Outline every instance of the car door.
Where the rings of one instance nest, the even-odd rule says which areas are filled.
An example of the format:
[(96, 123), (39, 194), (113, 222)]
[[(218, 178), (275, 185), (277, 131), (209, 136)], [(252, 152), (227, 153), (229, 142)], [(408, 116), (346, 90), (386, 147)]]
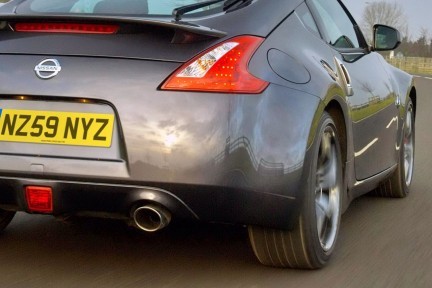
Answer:
[(370, 51), (366, 42), (360, 30), (353, 19), (339, 0), (308, 0), (324, 39), (333, 49), (337, 76), (342, 78), (348, 106), (351, 114), (354, 143), (354, 155), (355, 171), (357, 180), (363, 180), (375, 175), (391, 167), (396, 164), (396, 138), (398, 126), (398, 114), (399, 96), (395, 92), (390, 78), (383, 66), (384, 60), (378, 53)]

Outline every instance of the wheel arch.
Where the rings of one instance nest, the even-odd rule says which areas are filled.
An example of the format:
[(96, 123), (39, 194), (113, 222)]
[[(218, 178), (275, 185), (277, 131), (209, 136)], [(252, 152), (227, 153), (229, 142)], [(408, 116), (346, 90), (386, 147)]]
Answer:
[[(347, 209), (351, 199), (348, 187), (352, 181), (353, 177), (352, 171), (354, 171), (353, 162), (349, 156), (353, 148), (351, 127), (350, 123), (349, 118), (348, 108), (345, 101), (339, 97), (335, 97), (326, 105), (324, 110), (330, 115), (335, 123), (338, 134), (339, 141), (342, 154), (342, 160), (343, 170), (342, 168), (344, 183), (344, 193), (342, 193), (342, 213)], [(341, 100), (343, 101), (341, 104)]]
[(326, 106), (325, 111), (330, 114), (330, 115), (334, 121), (338, 132), (338, 137), (340, 141), (341, 148), (342, 154), (342, 159), (344, 167), (345, 167), (345, 163), (347, 162), (347, 134), (346, 132), (347, 128), (346, 121), (343, 110), (339, 102), (335, 100), (333, 100)]
[(353, 158), (354, 152), (352, 136), (352, 126), (350, 121), (349, 110), (348, 106), (346, 102), (346, 98), (340, 96), (337, 94), (332, 97), (324, 99), (320, 104), (316, 112), (313, 123), (314, 123), (311, 128), (308, 143), (308, 151), (311, 147), (317, 132), (317, 125), (323, 114), (325, 112), (330, 114), (334, 121), (338, 132), (339, 141), (341, 146), (343, 171), (344, 187), (345, 193), (341, 193), (343, 197), (342, 202), (342, 213), (345, 212), (353, 198), (350, 193), (350, 188), (355, 184), (354, 166), (354, 162)]
[(317, 125), (323, 114), (325, 112), (329, 113), (334, 119), (336, 126), (341, 130), (339, 136), (341, 141), (343, 141), (341, 148), (343, 152), (343, 159), (344, 163), (352, 161), (353, 156), (353, 152), (352, 137), (352, 129), (348, 106), (346, 102), (346, 98), (340, 96), (336, 95), (329, 99), (324, 99), (320, 104), (315, 114), (314, 120), (309, 134), (308, 145), (308, 149), (310, 148), (314, 140), (316, 133)]

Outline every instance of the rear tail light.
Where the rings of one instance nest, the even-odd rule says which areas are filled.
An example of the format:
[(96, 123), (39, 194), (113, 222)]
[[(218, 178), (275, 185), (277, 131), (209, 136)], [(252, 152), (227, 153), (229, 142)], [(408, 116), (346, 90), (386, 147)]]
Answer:
[(69, 33), (92, 34), (113, 34), (118, 31), (119, 27), (118, 25), (102, 24), (92, 24), (70, 23), (15, 23), (14, 30), (18, 32), (34, 32), (57, 33)]
[(52, 187), (29, 186), (27, 186), (25, 192), (26, 192), (26, 196), (29, 212), (48, 213), (52, 213), (53, 211)]
[(224, 42), (205, 51), (182, 66), (172, 75), (168, 79), (161, 87), (162, 90), (197, 91), (212, 92), (257, 94), (262, 92), (268, 85), (269, 83), (254, 76), (248, 71), (248, 64), (252, 56), (264, 39), (256, 36), (239, 36)]

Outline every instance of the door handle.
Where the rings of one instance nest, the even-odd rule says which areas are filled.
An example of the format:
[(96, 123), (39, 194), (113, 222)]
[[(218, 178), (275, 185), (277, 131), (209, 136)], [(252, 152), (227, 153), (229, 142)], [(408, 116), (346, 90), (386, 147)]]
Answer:
[(331, 78), (335, 81), (337, 81), (338, 77), (337, 74), (327, 62), (323, 60), (320, 61), (325, 70), (327, 71)]
[(354, 90), (353, 90), (351, 78), (348, 71), (345, 66), (339, 59), (335, 57), (335, 61), (337, 65), (337, 68), (339, 73), (337, 74), (341, 75), (341, 79), (342, 83), (341, 83), (345, 90), (347, 96), (353, 96), (354, 94)]

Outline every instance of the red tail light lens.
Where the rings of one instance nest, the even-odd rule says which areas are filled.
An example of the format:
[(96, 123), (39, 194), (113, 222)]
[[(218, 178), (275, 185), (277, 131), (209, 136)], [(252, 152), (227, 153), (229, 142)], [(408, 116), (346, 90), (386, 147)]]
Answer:
[(31, 212), (48, 213), (53, 213), (52, 188), (50, 187), (30, 186), (26, 186), (26, 197), (28, 208)]
[(119, 28), (119, 25), (97, 24), (91, 24), (69, 23), (16, 23), (14, 27), (16, 32), (34, 32), (57, 33), (70, 33), (93, 34), (113, 34), (117, 32)]
[(199, 91), (210, 92), (237, 93), (242, 93), (255, 94), (260, 93), (267, 87), (269, 83), (254, 76), (248, 70), (248, 64), (253, 54), (265, 39), (254, 36), (239, 36), (222, 43), (205, 51), (182, 66), (162, 85), (161, 90)]

